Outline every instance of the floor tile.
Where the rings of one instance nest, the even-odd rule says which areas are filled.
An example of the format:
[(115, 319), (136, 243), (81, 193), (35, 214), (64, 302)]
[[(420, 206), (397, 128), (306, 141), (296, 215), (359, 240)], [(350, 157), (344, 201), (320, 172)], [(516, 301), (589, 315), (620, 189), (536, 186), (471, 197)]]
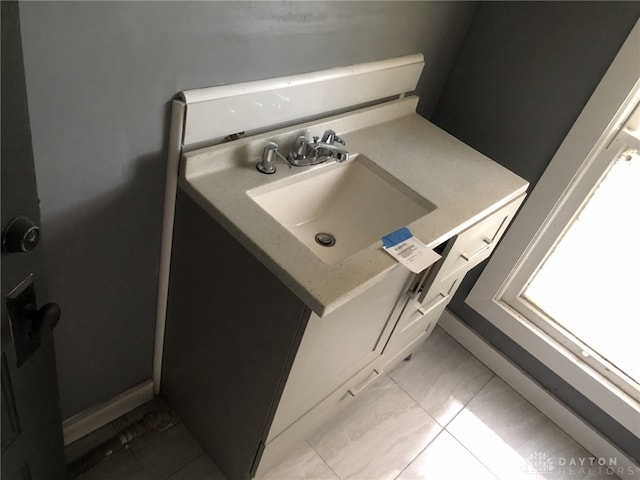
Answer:
[(110, 422), (109, 423), (72, 443), (66, 446), (64, 450), (66, 462), (68, 464), (89, 452), (89, 451), (115, 436), (117, 432)]
[(419, 351), (414, 354), (410, 361), (404, 362), (388, 375), (411, 396), (437, 421), (444, 426), (486, 385), (493, 376), (492, 372), (438, 326)]
[(169, 477), (168, 480), (228, 480), (215, 463), (204, 453), (189, 463), (174, 474)]
[(505, 480), (564, 479), (579, 480), (585, 475), (561, 467), (562, 459), (590, 456), (584, 449), (499, 378), (494, 377), (446, 428), (449, 432), (498, 477)]
[(203, 450), (184, 425), (180, 424), (163, 433), (157, 438), (139, 450), (133, 453), (152, 480), (158, 480), (165, 479), (178, 471), (187, 464), (203, 453)]
[(331, 469), (306, 442), (300, 444), (294, 449), (290, 453), (287, 459), (280, 465), (266, 473), (263, 480), (340, 480)]
[(113, 428), (119, 432), (131, 427), (135, 424), (143, 419), (146, 414), (162, 415), (163, 420), (155, 422), (153, 427), (147, 428), (142, 435), (137, 436), (130, 441), (127, 446), (134, 452), (142, 448), (149, 443), (155, 441), (162, 433), (167, 428), (180, 422), (173, 411), (162, 397), (156, 396), (150, 401), (118, 418), (112, 422)]
[(159, 411), (172, 410), (162, 396), (154, 396), (153, 399), (134, 409), (114, 420), (112, 424), (117, 431), (121, 430), (127, 427), (132, 423), (142, 418), (145, 413)]
[(583, 478), (589, 469), (577, 467), (582, 461), (585, 466), (593, 455), (592, 455), (556, 425), (543, 415), (544, 421), (537, 433), (537, 452), (542, 452), (550, 457), (552, 469), (545, 478), (558, 479), (572, 479)]
[(123, 450), (118, 452), (83, 474), (76, 478), (79, 480), (114, 480), (118, 479), (137, 480), (151, 480), (152, 478), (144, 470), (129, 450)]
[(443, 430), (438, 436), (400, 475), (396, 480), (421, 480), (426, 479), (449, 480), (467, 479), (482, 480), (496, 480), (495, 476), (477, 459), (447, 432)]
[(353, 479), (371, 479), (382, 480), (395, 478), (424, 448), (441, 431), (441, 427), (410, 397), (387, 376), (383, 376), (365, 390), (359, 397), (327, 423), (309, 439), (309, 444), (342, 480)]

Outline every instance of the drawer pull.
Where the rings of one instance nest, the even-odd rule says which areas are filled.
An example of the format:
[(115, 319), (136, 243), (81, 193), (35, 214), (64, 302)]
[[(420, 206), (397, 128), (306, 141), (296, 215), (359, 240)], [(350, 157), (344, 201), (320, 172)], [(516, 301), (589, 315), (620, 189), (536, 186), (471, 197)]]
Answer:
[(449, 295), (443, 293), (439, 293), (438, 296), (433, 299), (425, 305), (418, 304), (415, 312), (414, 312), (404, 328), (403, 327), (403, 331), (410, 327), (415, 323), (421, 319), (439, 304), (448, 299)]
[(421, 313), (426, 313), (434, 307), (439, 304), (446, 300), (449, 296), (449, 294), (440, 292), (437, 296), (425, 305), (421, 306), (424, 311)]
[(369, 377), (363, 384), (358, 387), (352, 388), (348, 390), (349, 394), (354, 397), (357, 395), (375, 380), (383, 373), (383, 369), (374, 369), (372, 373)]
[(468, 262), (472, 261), (473, 260), (487, 250), (492, 244), (492, 240), (486, 238), (483, 240), (484, 244), (481, 249), (474, 253), (470, 255), (468, 255), (465, 253), (461, 254), (461, 257)]

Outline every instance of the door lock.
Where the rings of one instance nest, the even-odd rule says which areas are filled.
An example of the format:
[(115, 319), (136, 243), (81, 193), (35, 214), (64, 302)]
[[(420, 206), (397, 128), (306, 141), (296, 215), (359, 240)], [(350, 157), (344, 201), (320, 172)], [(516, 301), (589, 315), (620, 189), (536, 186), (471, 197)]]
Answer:
[(19, 216), (11, 220), (2, 234), (2, 246), (3, 250), (13, 253), (27, 252), (33, 250), (39, 242), (40, 238), (40, 231), (33, 221), (25, 216)]
[(33, 275), (31, 274), (7, 296), (7, 307), (17, 360), (18, 368), (41, 346), (41, 337), (51, 333), (60, 320), (61, 314), (61, 307), (54, 303), (48, 303), (37, 309), (35, 290), (33, 282)]

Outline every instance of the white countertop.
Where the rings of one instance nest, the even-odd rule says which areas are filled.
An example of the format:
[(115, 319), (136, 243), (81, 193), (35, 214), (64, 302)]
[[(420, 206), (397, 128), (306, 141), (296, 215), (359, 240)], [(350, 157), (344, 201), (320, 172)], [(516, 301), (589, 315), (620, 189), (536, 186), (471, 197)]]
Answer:
[(185, 153), (181, 163), (179, 186), (224, 227), (319, 316), (328, 314), (375, 283), (392, 268), (404, 268), (382, 249), (380, 240), (356, 254), (332, 265), (326, 264), (250, 198), (247, 191), (304, 171), (322, 166), (289, 168), (280, 159), (276, 163), (278, 170), (274, 175), (260, 174), (255, 167), (266, 141), (276, 141), (284, 152), (288, 152), (299, 134), (321, 135), (323, 131), (330, 128), (343, 138), (350, 153), (361, 153), (436, 206), (435, 210), (407, 226), (416, 237), (432, 248), (514, 199), (526, 190), (528, 182), (464, 144), (415, 113), (417, 98), (412, 97), (353, 112)]

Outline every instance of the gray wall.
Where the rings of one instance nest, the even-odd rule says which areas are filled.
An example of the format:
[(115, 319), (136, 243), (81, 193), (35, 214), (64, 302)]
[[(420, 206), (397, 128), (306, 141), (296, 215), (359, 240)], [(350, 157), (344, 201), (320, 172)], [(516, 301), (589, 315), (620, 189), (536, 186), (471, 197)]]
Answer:
[[(435, 123), (475, 148), (531, 182), (533, 187), (550, 161), (640, 15), (640, 2), (481, 2), (472, 22), (432, 119)], [(502, 333), (465, 303), (465, 298), (481, 272), (484, 263), (468, 275), (448, 308), (547, 388), (631, 455), (640, 461), (640, 441), (610, 418), (584, 397)]]
[(210, 2), (25, 2), (20, 5), (25, 65), (37, 177), (41, 202), (45, 252), (52, 297), (63, 306), (63, 319), (55, 333), (63, 419), (108, 399), (150, 377), (151, 372), (168, 120), (168, 101), (180, 90), (279, 76), (421, 52), (425, 55), (427, 66), (419, 90), (422, 96), (420, 112), (430, 116), (475, 8), (475, 3), (403, 2), (343, 2), (333, 3), (283, 2), (234, 3)]

